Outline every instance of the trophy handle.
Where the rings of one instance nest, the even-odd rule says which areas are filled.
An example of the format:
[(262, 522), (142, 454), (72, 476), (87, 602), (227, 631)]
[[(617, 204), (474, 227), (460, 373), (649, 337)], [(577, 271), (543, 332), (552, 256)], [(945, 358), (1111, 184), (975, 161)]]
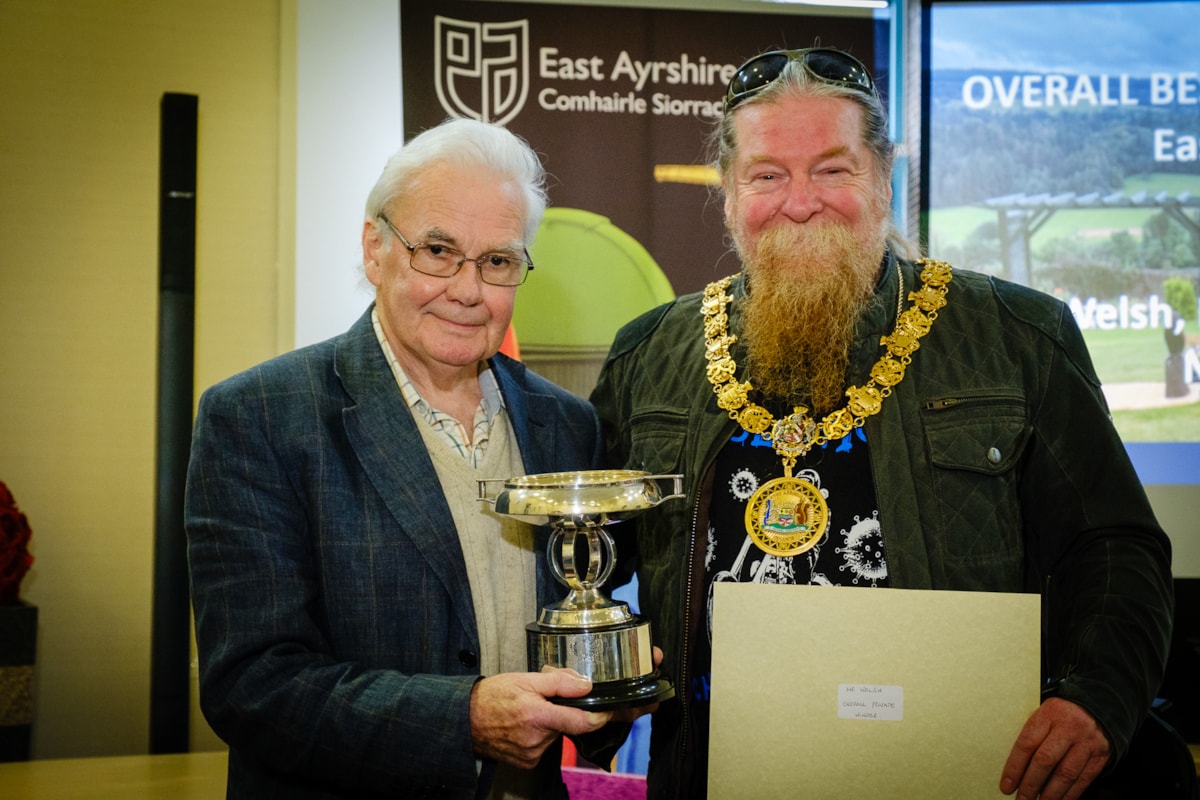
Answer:
[[(507, 479), (497, 479), (481, 479), (477, 480), (478, 500), (483, 501), (495, 506), (497, 496), (504, 485)], [(492, 484), (496, 484), (493, 488)]]
[(684, 498), (685, 494), (683, 488), (683, 474), (658, 474), (645, 476), (644, 480), (654, 481), (658, 482), (663, 481), (670, 480), (672, 488), (671, 493), (661, 496), (655, 504), (656, 505), (660, 504), (664, 501), (672, 499)]

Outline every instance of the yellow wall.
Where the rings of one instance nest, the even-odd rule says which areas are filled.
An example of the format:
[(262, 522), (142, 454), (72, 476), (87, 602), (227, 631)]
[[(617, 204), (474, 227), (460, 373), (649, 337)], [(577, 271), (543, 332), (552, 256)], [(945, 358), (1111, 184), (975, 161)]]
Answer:
[[(159, 111), (163, 92), (182, 92), (200, 96), (197, 208), (196, 390), (292, 346), (294, 177), (295, 3), (287, 0), (0, 0), (0, 473), (31, 522), (35, 563), (21, 594), (40, 611), (33, 756), (40, 758), (147, 752), (149, 735), (150, 605), (154, 521)], [(220, 745), (194, 713), (193, 742), (200, 750)]]

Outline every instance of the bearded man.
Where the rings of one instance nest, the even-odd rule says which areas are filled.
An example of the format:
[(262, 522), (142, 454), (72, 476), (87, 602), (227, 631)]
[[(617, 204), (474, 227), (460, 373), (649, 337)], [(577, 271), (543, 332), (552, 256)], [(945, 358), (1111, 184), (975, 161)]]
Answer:
[(679, 693), (653, 716), (649, 797), (702, 797), (706, 794), (712, 587), (721, 581), (1042, 593), (1044, 701), (1029, 719), (996, 779), (1001, 791), (1024, 798), (1076, 798), (1127, 749), (1161, 682), (1170, 636), (1172, 601), (1169, 541), (1159, 526), (1111, 421), (1082, 338), (1066, 305), (1040, 292), (916, 256), (890, 222), (892, 152), (884, 108), (866, 67), (841, 50), (812, 49), (763, 53), (742, 66), (729, 84), (714, 140), (728, 230), (742, 262), (742, 272), (645, 314), (619, 331), (592, 397), (603, 423), (610, 465), (684, 475), (688, 502), (664, 504), (631, 520), (643, 611), (651, 617)]

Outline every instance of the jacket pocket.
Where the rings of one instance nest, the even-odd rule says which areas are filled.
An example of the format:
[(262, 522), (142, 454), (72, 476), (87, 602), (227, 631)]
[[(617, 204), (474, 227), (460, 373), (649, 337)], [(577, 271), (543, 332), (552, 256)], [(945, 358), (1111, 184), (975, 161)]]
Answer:
[(1003, 566), (1022, 555), (1022, 520), (1019, 491), (1020, 463), (1032, 433), (1024, 398), (1020, 390), (1004, 389), (992, 392), (980, 391), (934, 399), (925, 404), (922, 416), (934, 491), (934, 500), (941, 523), (938, 544), (947, 559)]
[(683, 473), (683, 454), (688, 428), (688, 416), (685, 409), (653, 409), (636, 413), (630, 420), (630, 453), (627, 468), (644, 470), (655, 474)]

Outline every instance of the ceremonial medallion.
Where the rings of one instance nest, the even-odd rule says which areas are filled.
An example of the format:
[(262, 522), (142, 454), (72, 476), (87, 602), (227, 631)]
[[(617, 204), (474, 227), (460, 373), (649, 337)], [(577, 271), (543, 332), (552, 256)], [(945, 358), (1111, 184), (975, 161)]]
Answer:
[(828, 507), (820, 491), (808, 481), (792, 477), (775, 478), (764, 484), (749, 498), (745, 514), (745, 527), (757, 546), (766, 553), (785, 557), (798, 555), (817, 545), (824, 536), (829, 520)]

